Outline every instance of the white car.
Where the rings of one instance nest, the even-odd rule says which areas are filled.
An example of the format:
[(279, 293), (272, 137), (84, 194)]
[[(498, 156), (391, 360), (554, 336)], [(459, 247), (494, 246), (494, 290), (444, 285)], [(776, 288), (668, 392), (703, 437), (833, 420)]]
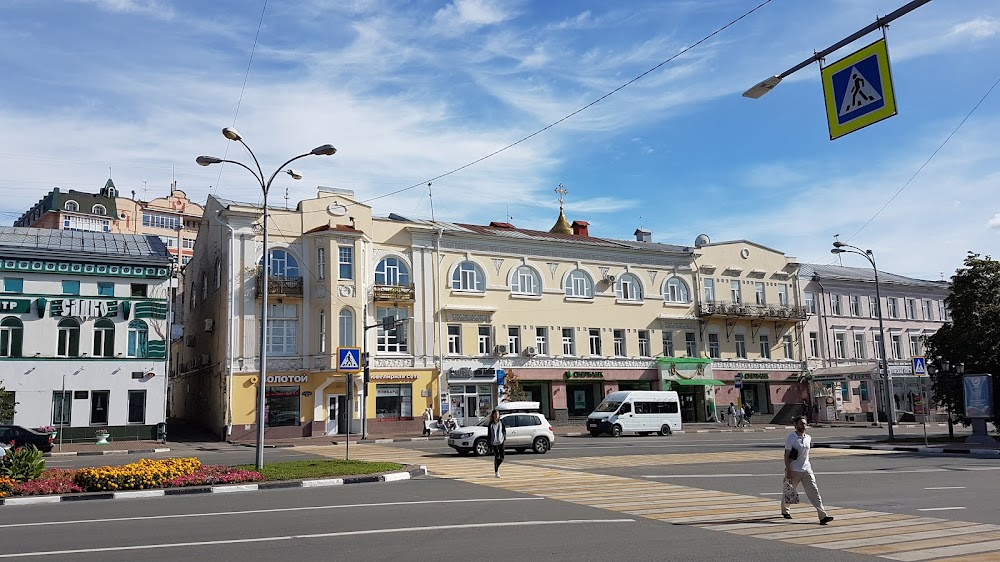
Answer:
[[(543, 414), (533, 410), (538, 410), (538, 403), (512, 403), (503, 403), (497, 408), (501, 413), (501, 418), (506, 428), (505, 449), (512, 449), (518, 452), (523, 452), (530, 449), (539, 454), (544, 454), (550, 449), (555, 440), (553, 429)], [(473, 453), (479, 456), (491, 454), (491, 449), (487, 441), (489, 417), (486, 417), (475, 425), (458, 428), (448, 435), (448, 445), (463, 455)]]

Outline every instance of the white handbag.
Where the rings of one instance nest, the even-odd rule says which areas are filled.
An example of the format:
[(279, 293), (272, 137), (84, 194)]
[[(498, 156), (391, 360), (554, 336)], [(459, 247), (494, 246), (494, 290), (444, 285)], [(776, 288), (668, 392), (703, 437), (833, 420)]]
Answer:
[(787, 505), (799, 504), (800, 500), (798, 492), (788, 479), (784, 479), (783, 484), (783, 493), (784, 503)]

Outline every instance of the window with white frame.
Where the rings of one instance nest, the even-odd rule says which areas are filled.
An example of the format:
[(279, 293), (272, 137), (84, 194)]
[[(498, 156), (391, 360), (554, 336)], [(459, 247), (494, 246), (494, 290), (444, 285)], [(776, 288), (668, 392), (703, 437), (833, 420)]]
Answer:
[(874, 359), (883, 360), (882, 351), (882, 339), (880, 334), (876, 333), (873, 336)]
[(327, 323), (326, 312), (321, 310), (318, 315), (318, 349), (319, 353), (325, 353), (327, 348)]
[(867, 358), (865, 337), (864, 333), (854, 333), (854, 354), (855, 358), (860, 359), (865, 359)]
[(673, 332), (666, 329), (662, 331), (662, 356), (669, 357), (673, 357), (675, 353), (675, 350), (673, 338)]
[(721, 357), (720, 341), (718, 333), (708, 333), (709, 353), (709, 357), (713, 359), (720, 359)]
[(103, 216), (107, 216), (107, 210), (105, 206), (100, 204), (95, 204), (92, 208), (92, 213), (96, 215)]
[(77, 202), (72, 200), (67, 200), (64, 204), (64, 210), (73, 212), (77, 212), (79, 210), (79, 206)]
[(755, 304), (760, 305), (766, 305), (766, 301), (765, 286), (763, 282), (754, 282)]
[(758, 339), (759, 340), (760, 354), (761, 358), (767, 359), (771, 359), (771, 353), (769, 335), (767, 334), (759, 334)]
[(934, 315), (934, 309), (932, 301), (926, 299), (922, 301), (923, 304), (924, 320), (933, 321), (935, 320)]
[(858, 295), (850, 295), (850, 310), (851, 316), (856, 317), (861, 317), (861, 297)]
[(651, 353), (650, 334), (649, 330), (639, 330), (638, 335), (639, 357), (651, 357)]
[(400, 286), (410, 286), (410, 281), (409, 272), (405, 263), (397, 257), (386, 257), (381, 260), (375, 270), (375, 285)]
[(513, 294), (537, 296), (541, 294), (541, 278), (538, 272), (533, 268), (527, 265), (523, 265), (516, 268), (513, 272), (511, 278), (511, 291)]
[(571, 356), (575, 355), (574, 328), (562, 328), (561, 332), (562, 340), (562, 351), (563, 355)]
[(745, 338), (745, 334), (735, 334), (734, 338), (736, 351), (736, 357), (744, 359), (747, 358), (747, 354)]
[(67, 215), (63, 217), (63, 230), (102, 232), (110, 232), (110, 220), (104, 219), (99, 219), (91, 217), (85, 217), (73, 215)]
[(614, 355), (618, 357), (627, 357), (626, 339), (625, 330), (621, 329), (613, 329), (614, 351)]
[(548, 327), (535, 327), (535, 343), (536, 353), (543, 355), (548, 355)]
[(564, 287), (566, 297), (583, 298), (593, 298), (593, 282), (589, 274), (582, 270), (576, 269), (567, 275)]
[(819, 357), (819, 347), (818, 332), (809, 332), (809, 347), (810, 357)]
[(632, 301), (643, 301), (643, 295), (642, 286), (638, 277), (631, 273), (624, 273), (618, 277), (615, 288), (616, 292), (616, 296), (619, 300)]
[(890, 344), (892, 356), (893, 359), (902, 359), (902, 335), (898, 334), (892, 334), (890, 338)]
[(831, 304), (831, 315), (842, 316), (841, 295), (837, 294), (830, 294)]
[(590, 355), (599, 356), (601, 355), (601, 342), (600, 329), (596, 328), (591, 328), (588, 332), (588, 339)]
[[(380, 352), (395, 353), (408, 353), (409, 350), (406, 335), (408, 331), (408, 323), (409, 313), (407, 308), (379, 307), (376, 311), (376, 321), (381, 325), (377, 330), (378, 334), (377, 339), (378, 344), (377, 349)], [(397, 323), (394, 328), (386, 330), (381, 327), (383, 319), (390, 316), (394, 317)]]
[(816, 298), (816, 294), (813, 292), (805, 292), (804, 299), (807, 313), (812, 314), (817, 314)]
[(907, 298), (905, 302), (905, 306), (906, 318), (910, 320), (916, 319), (916, 299), (911, 298)]
[(910, 335), (909, 338), (910, 347), (910, 351), (911, 357), (918, 357), (923, 355), (923, 350), (921, 336), (917, 335)]
[(687, 357), (698, 357), (697, 347), (696, 332), (685, 332), (685, 344)]
[(298, 354), (297, 342), (298, 321), (296, 304), (268, 304), (267, 331), (267, 354), (274, 356), (289, 356)]
[(13, 316), (9, 316), (0, 321), (0, 357), (21, 357), (23, 345), (23, 324), (21, 320)]
[(794, 359), (793, 341), (791, 335), (786, 334), (782, 336), (782, 343), (784, 355), (785, 359)]
[(63, 318), (58, 322), (57, 343), (57, 351), (56, 355), (62, 357), (78, 357), (80, 354), (79, 348), (80, 340), (80, 324), (75, 318)]
[[(291, 279), (300, 277), (299, 269), (297, 261), (293, 255), (285, 250), (280, 249), (272, 249), (269, 253), (269, 276), (287, 279)], [(263, 257), (260, 264), (263, 265)]]
[(951, 320), (949, 312), (947, 305), (945, 301), (938, 301), (939, 319), (944, 322), (947, 322)]
[(512, 354), (521, 354), (521, 330), (520, 326), (508, 326), (508, 352)]
[(326, 247), (318, 247), (317, 250), (317, 278), (320, 280), (324, 280), (326, 277)]
[(97, 319), (94, 325), (93, 332), (93, 347), (92, 349), (94, 357), (114, 357), (114, 347), (115, 331), (113, 322), (107, 318)]
[(461, 325), (452, 324), (447, 326), (448, 336), (448, 355), (462, 355), (461, 336)]
[(707, 302), (713, 302), (715, 299), (715, 288), (714, 279), (710, 278), (704, 278), (703, 281), (703, 290), (704, 300)]
[(680, 303), (686, 303), (690, 302), (690, 294), (687, 284), (681, 278), (675, 277), (671, 277), (664, 283), (663, 294), (665, 302)]
[(455, 269), (452, 275), (452, 289), (457, 290), (464, 291), (485, 292), (485, 275), (479, 266), (473, 262), (469, 261), (462, 261)]
[(846, 359), (846, 334), (842, 332), (834, 333), (834, 347), (835, 357), (838, 359)]
[(353, 247), (349, 246), (338, 246), (338, 279), (345, 280), (350, 280), (354, 278), (353, 271)]
[(789, 303), (788, 298), (788, 284), (778, 284), (777, 287), (778, 300), (778, 304), (782, 306), (788, 306)]
[(898, 308), (897, 303), (898, 299), (894, 297), (887, 297), (887, 306), (888, 318), (893, 319), (899, 318), (898, 312)]
[(130, 357), (144, 358), (148, 356), (148, 325), (142, 320), (137, 319), (129, 322), (128, 327), (127, 356)]
[(478, 326), (478, 351), (480, 355), (488, 355), (492, 353), (492, 330), (491, 326)]
[(730, 280), (731, 302), (739, 305), (742, 301), (741, 294), (741, 285), (739, 280)]
[(869, 298), (869, 314), (871, 318), (876, 318), (879, 313), (879, 301), (877, 297), (872, 294)]
[(353, 347), (355, 344), (355, 323), (354, 314), (352, 310), (348, 308), (344, 308), (340, 310), (338, 317), (338, 341), (340, 347)]

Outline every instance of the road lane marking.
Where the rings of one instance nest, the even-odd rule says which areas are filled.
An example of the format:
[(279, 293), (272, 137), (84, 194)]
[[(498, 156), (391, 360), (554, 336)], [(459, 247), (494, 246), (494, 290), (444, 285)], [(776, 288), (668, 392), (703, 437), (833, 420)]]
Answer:
[(939, 507), (937, 508), (925, 508), (917, 509), (917, 511), (938, 511), (959, 510), (963, 510), (967, 507)]
[(107, 552), (112, 552), (223, 545), (234, 544), (345, 537), (379, 534), (437, 531), (447, 531), (463, 529), (542, 526), (599, 524), (634, 523), (635, 519), (622, 518), (618, 519), (580, 519), (562, 520), (504, 521), (481, 523), (374, 529), (324, 533), (247, 538), (243, 539), (224, 539), (209, 541), (201, 541), (125, 546), (102, 547), (82, 549), (71, 549), (55, 551), (41, 551), (0, 554), (0, 558), (32, 557)]
[(941, 490), (960, 489), (964, 489), (967, 487), (963, 486), (942, 486), (940, 487), (926, 487), (923, 489), (928, 490)]
[(514, 498), (489, 498), (438, 500), (428, 500), (397, 502), (311, 506), (218, 512), (176, 514), (111, 518), (56, 521), (31, 522), (0, 524), (0, 529), (8, 528), (49, 526), (79, 524), (89, 524), (113, 522), (208, 517), (290, 512), (352, 508), (356, 508), (416, 505), (462, 503), (528, 501), (545, 499), (541, 497), (516, 497)]
[[(833, 476), (840, 475), (893, 475), (909, 473), (927, 473), (950, 472), (954, 470), (942, 468), (929, 468), (927, 469), (878, 470), (833, 471), (818, 471), (813, 473), (816, 475), (829, 475)], [(659, 475), (639, 475), (640, 478), (662, 479), (677, 478), (726, 478), (749, 477), (782, 477), (784, 473), (773, 473), (769, 474), (761, 473), (757, 474), (741, 473), (728, 473), (724, 474), (681, 474)], [(947, 488), (924, 488), (927, 489), (949, 489)]]

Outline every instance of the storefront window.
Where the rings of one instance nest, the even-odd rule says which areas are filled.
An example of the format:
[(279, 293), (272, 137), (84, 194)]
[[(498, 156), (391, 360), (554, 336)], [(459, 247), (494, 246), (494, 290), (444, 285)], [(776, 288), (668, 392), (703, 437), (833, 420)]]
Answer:
[(412, 418), (412, 385), (408, 384), (378, 384), (376, 387), (376, 418), (385, 419)]
[(289, 426), (300, 426), (300, 386), (267, 386), (265, 392), (266, 399), (264, 416), (266, 426), (270, 427)]

